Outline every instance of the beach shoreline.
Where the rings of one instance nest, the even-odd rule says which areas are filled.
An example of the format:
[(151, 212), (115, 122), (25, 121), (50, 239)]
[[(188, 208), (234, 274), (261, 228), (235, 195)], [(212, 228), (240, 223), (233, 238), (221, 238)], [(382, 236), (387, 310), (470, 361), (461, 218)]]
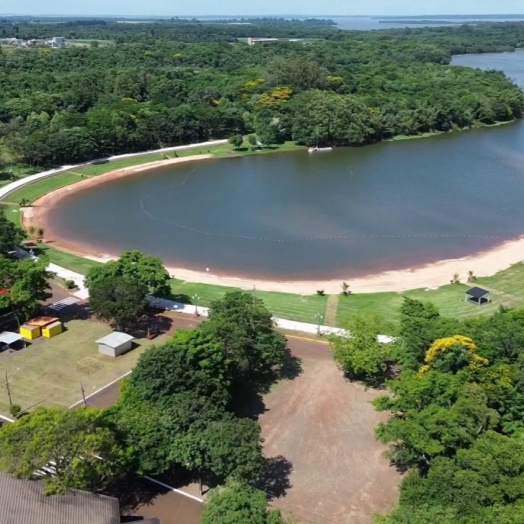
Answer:
[[(524, 260), (524, 235), (518, 239), (507, 241), (491, 249), (456, 259), (441, 260), (418, 267), (384, 271), (366, 276), (353, 278), (349, 273), (345, 279), (313, 280), (267, 280), (237, 276), (221, 276), (208, 271), (200, 271), (177, 267), (166, 267), (171, 276), (184, 281), (240, 288), (310, 295), (321, 289), (327, 294), (340, 293), (342, 280), (349, 282), (351, 291), (355, 293), (402, 292), (411, 289), (434, 289), (449, 283), (456, 272), (464, 283), (470, 270), (478, 277), (490, 276)], [(193, 155), (193, 156), (169, 159), (117, 170), (101, 175), (89, 178), (51, 192), (37, 199), (32, 206), (23, 210), (22, 225), (27, 229), (32, 226), (46, 230), (45, 241), (57, 249), (95, 261), (106, 262), (118, 258), (113, 254), (101, 253), (93, 247), (60, 239), (49, 226), (47, 218), (49, 211), (68, 195), (102, 183), (166, 165), (210, 159), (213, 155)]]

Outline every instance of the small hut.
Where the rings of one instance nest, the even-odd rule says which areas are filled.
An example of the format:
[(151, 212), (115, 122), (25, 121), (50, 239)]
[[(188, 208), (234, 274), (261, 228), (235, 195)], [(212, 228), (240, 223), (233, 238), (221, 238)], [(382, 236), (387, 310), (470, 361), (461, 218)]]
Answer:
[(120, 332), (113, 332), (97, 341), (99, 353), (109, 356), (116, 357), (132, 349), (132, 345), (134, 337), (128, 334)]
[(490, 292), (486, 290), (479, 287), (473, 287), (466, 291), (465, 296), (465, 301), (470, 302), (478, 306), (486, 304), (491, 302)]
[(5, 331), (0, 334), (0, 351), (4, 349), (10, 349), (11, 345), (22, 340), (24, 338), (20, 335), (12, 332)]

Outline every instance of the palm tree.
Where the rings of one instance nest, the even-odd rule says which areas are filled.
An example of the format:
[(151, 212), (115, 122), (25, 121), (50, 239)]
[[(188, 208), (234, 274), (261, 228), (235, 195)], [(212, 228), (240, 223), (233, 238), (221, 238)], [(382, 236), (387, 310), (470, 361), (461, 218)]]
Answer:
[(473, 271), (471, 270), (469, 270), (468, 273), (468, 282), (470, 282), (475, 281), (477, 277), (475, 276)]
[(39, 242), (41, 242), (43, 239), (45, 232), (44, 228), (41, 227), (37, 229), (37, 237)]
[(34, 225), (30, 225), (28, 229), (28, 231), (29, 235), (33, 238), (35, 237), (36, 229)]

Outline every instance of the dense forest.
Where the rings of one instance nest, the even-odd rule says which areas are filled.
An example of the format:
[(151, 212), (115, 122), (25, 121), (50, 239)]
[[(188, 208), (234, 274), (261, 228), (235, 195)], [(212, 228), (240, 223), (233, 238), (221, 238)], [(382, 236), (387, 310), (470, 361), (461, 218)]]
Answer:
[[(35, 38), (66, 37), (71, 45), (63, 49), (11, 47), (0, 47), (0, 160), (4, 165), (16, 163), (45, 166), (82, 161), (113, 154), (138, 151), (211, 139), (227, 138), (235, 134), (256, 133), (265, 146), (290, 139), (309, 144), (361, 145), (401, 135), (412, 135), (512, 120), (522, 116), (524, 101), (522, 91), (500, 72), (449, 66), (451, 54), (513, 50), (524, 44), (524, 23), (504, 23), (367, 32), (341, 31), (331, 26), (329, 22), (264, 20), (236, 23), (205, 23), (175, 19), (150, 23), (121, 23), (105, 20), (75, 20), (58, 23), (0, 22), (2, 37)], [(246, 37), (259, 36), (301, 40), (247, 46)]]
[(386, 383), (391, 394), (378, 399), (375, 404), (378, 409), (392, 412), (392, 417), (377, 429), (378, 439), (390, 445), (390, 457), (396, 466), (407, 473), (402, 482), (399, 508), (390, 515), (378, 519), (379, 524), (516, 524), (524, 522), (524, 360), (522, 350), (524, 346), (524, 310), (500, 310), (495, 316), (461, 321), (442, 317), (433, 305), (406, 299), (401, 311), (400, 340), (393, 356), (403, 369), (397, 378)]

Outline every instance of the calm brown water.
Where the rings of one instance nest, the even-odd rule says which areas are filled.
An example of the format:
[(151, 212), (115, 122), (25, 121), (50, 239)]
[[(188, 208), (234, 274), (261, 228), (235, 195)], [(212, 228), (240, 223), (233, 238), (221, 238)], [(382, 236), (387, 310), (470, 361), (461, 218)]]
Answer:
[[(203, 162), (163, 168), (107, 183), (66, 198), (49, 216), (50, 225), (62, 238), (91, 245), (100, 253), (118, 254), (121, 250), (138, 249), (162, 257), (167, 265), (210, 271), (214, 273), (286, 280), (344, 278), (386, 270), (410, 267), (443, 259), (461, 257), (494, 246), (524, 233), (524, 121), (505, 126), (450, 134), (427, 139), (392, 142), (360, 148), (342, 148), (329, 153), (309, 155), (307, 151)], [(506, 70), (509, 76), (524, 86), (524, 52), (506, 54), (456, 57), (455, 64)]]

